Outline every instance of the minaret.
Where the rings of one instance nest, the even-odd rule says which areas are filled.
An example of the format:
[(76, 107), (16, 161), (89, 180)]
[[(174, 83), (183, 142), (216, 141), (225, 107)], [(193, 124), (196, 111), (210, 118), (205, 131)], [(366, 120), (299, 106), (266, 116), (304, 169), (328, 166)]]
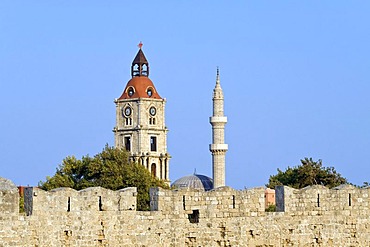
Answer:
[(212, 154), (213, 180), (213, 184), (214, 188), (225, 186), (225, 154), (228, 149), (228, 145), (224, 143), (224, 133), (225, 125), (227, 122), (227, 117), (224, 116), (224, 101), (223, 92), (220, 83), (219, 73), (219, 69), (217, 67), (216, 85), (213, 91), (213, 116), (209, 118), (212, 126), (212, 144), (210, 144), (210, 150)]
[(142, 43), (140, 43), (138, 52), (132, 63), (131, 70), (131, 78), (127, 83), (125, 88), (121, 96), (115, 100), (116, 108), (116, 126), (114, 127), (115, 143), (115, 147), (126, 149), (130, 154), (130, 159), (134, 162), (138, 163), (146, 167), (153, 176), (165, 181), (169, 184), (169, 162), (171, 157), (167, 152), (167, 134), (168, 130), (165, 124), (165, 106), (166, 100), (159, 95), (153, 83), (149, 78), (149, 64), (142, 50)]

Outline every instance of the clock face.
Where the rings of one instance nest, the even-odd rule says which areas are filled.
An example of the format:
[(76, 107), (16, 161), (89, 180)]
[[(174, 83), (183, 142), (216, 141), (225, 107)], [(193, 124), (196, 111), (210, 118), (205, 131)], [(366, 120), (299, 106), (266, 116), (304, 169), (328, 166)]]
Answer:
[(154, 107), (152, 107), (149, 109), (150, 115), (155, 116), (156, 114), (156, 108)]
[(127, 117), (131, 115), (132, 111), (130, 107), (126, 107), (126, 109), (125, 107), (123, 111), (124, 115), (125, 116)]

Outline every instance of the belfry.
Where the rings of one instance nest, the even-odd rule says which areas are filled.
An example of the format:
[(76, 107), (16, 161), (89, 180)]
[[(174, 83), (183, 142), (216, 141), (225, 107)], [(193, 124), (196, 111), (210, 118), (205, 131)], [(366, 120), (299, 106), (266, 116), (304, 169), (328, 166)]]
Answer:
[(210, 144), (210, 151), (212, 155), (213, 182), (213, 188), (225, 186), (225, 155), (228, 149), (228, 145), (226, 144), (224, 139), (225, 125), (227, 122), (227, 117), (224, 116), (224, 98), (222, 89), (220, 83), (219, 69), (217, 67), (216, 85), (213, 91), (213, 114), (210, 118), (210, 123), (212, 126), (212, 144)]
[(116, 108), (116, 125), (113, 130), (115, 138), (115, 147), (126, 149), (130, 154), (130, 159), (146, 167), (152, 175), (169, 183), (169, 161), (171, 157), (167, 152), (167, 134), (168, 130), (165, 124), (165, 106), (166, 100), (159, 95), (153, 83), (149, 78), (149, 64), (142, 50), (142, 43), (140, 43), (138, 52), (132, 63), (131, 70), (131, 78), (128, 82), (121, 96), (115, 100)]

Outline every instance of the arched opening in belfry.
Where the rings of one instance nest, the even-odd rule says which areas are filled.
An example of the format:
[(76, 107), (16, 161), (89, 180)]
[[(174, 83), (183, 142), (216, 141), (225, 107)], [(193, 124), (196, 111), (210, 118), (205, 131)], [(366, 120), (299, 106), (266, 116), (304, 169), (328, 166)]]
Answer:
[(137, 76), (140, 75), (140, 71), (139, 66), (138, 64), (134, 64), (132, 70), (133, 70), (132, 74), (133, 76)]
[(151, 173), (153, 177), (156, 177), (156, 165), (157, 164), (153, 163), (151, 165)]
[(145, 64), (143, 64), (142, 67), (142, 74), (146, 76), (148, 76), (148, 66)]

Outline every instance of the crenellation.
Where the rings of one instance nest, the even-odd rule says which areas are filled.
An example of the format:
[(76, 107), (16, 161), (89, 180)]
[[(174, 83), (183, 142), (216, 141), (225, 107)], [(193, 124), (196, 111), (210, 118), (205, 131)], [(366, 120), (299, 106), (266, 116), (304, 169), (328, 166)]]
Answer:
[[(2, 192), (0, 199), (0, 246), (163, 246), (312, 246), (370, 246), (369, 230), (370, 226), (368, 199), (369, 190), (347, 185), (329, 189), (319, 185), (315, 185), (299, 190), (283, 186), (276, 187), (276, 202), (281, 212), (264, 212), (264, 188), (256, 188), (244, 190), (235, 190), (229, 187), (222, 187), (209, 191), (190, 189), (167, 190), (160, 188), (150, 189), (151, 211), (136, 211), (136, 187), (113, 191), (98, 187), (78, 191), (68, 188), (61, 188), (50, 191), (44, 191), (35, 187), (25, 188), (27, 215), (19, 214), (18, 207), (19, 193), (8, 193), (9, 189), (16, 192), (13, 187), (0, 186)], [(318, 207), (317, 194), (320, 200)]]
[(99, 187), (93, 187), (78, 191), (70, 188), (60, 188), (49, 191), (45, 191), (35, 187), (25, 188), (25, 207), (27, 215), (35, 215), (44, 214), (45, 212), (49, 212), (61, 214), (73, 212), (86, 211), (115, 211), (136, 210), (136, 199), (137, 193), (136, 188), (130, 187), (117, 191), (113, 191)]
[(283, 186), (278, 186), (276, 189), (276, 199), (277, 211), (293, 214), (306, 215), (319, 215), (328, 214), (330, 215), (335, 214), (350, 215), (354, 213), (359, 214), (363, 214), (364, 210), (369, 210), (369, 202), (367, 198), (368, 189), (362, 189), (349, 185), (345, 185), (330, 189), (320, 185), (314, 185), (298, 190)]
[(19, 198), (18, 189), (13, 182), (7, 179), (3, 178), (0, 177), (0, 217), (8, 216), (17, 215), (19, 211)]

